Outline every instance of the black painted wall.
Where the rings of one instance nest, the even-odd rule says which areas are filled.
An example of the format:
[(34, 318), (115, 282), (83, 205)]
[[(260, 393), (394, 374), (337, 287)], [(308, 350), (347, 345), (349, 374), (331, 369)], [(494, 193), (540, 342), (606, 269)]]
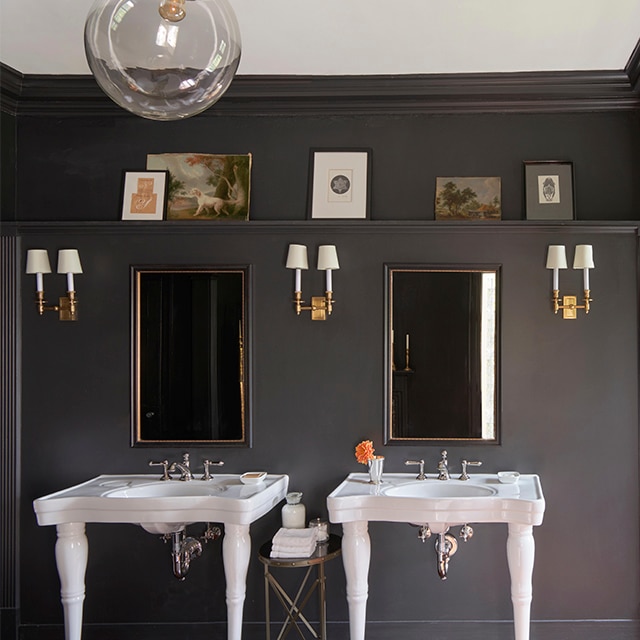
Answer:
[[(348, 472), (362, 470), (353, 459), (353, 446), (364, 437), (372, 439), (391, 470), (403, 470), (406, 457), (423, 457), (434, 471), (438, 447), (383, 447), (383, 262), (502, 263), (502, 446), (450, 446), (453, 467), (461, 457), (483, 460), (486, 472), (507, 468), (540, 474), (548, 503), (544, 525), (536, 530), (533, 619), (637, 619), (640, 598), (639, 543), (636, 225), (440, 225), (432, 221), (435, 176), (501, 175), (504, 220), (522, 220), (522, 160), (567, 158), (575, 163), (577, 212), (580, 221), (638, 220), (640, 209), (640, 119), (637, 113), (563, 115), (331, 116), (322, 117), (228, 117), (195, 119), (179, 123), (154, 123), (124, 116), (115, 119), (22, 117), (18, 121), (18, 217), (43, 224), (20, 226), (23, 247), (79, 248), (85, 273), (77, 277), (81, 321), (61, 324), (51, 313), (41, 319), (31, 307), (33, 279), (23, 275), (22, 382), (21, 623), (28, 625), (62, 622), (54, 554), (55, 528), (38, 528), (30, 503), (34, 498), (103, 473), (145, 472), (149, 458), (177, 457), (182, 450), (129, 448), (130, 331), (129, 264), (253, 264), (253, 449), (191, 449), (192, 459), (222, 456), (230, 473), (259, 468), (290, 475), (292, 489), (302, 490), (310, 516), (325, 515), (325, 497)], [(373, 620), (509, 620), (511, 612), (505, 551), (506, 527), (482, 525), (451, 562), (449, 581), (439, 582), (432, 545), (421, 545), (411, 527), (379, 523), (370, 525), (373, 550), (368, 617)], [(88, 525), (90, 550), (85, 608), (86, 622), (224, 621), (224, 584), (219, 543), (210, 544), (183, 584), (171, 576), (168, 548), (142, 529), (128, 525)], [(253, 224), (173, 226), (174, 234), (134, 225), (48, 226), (53, 221), (96, 222), (119, 220), (121, 170), (143, 168), (146, 153), (172, 152), (254, 153), (251, 210)], [(371, 147), (373, 151), (372, 221), (352, 224), (305, 222), (309, 147)], [(342, 268), (334, 275), (336, 311), (326, 323), (295, 316), (290, 303), (292, 278), (283, 263), (289, 242), (308, 243), (312, 259), (319, 244), (336, 243)], [(550, 313), (550, 277), (544, 266), (547, 244), (593, 243), (597, 268), (592, 275), (593, 311), (568, 322)], [(254, 556), (250, 567), (245, 620), (264, 620), (261, 567)], [(347, 620), (342, 566), (337, 562), (329, 567), (329, 619)], [(255, 543), (268, 539), (280, 525), (277, 509), (251, 528)], [(322, 275), (312, 269), (303, 275), (307, 294), (321, 291)], [(570, 270), (560, 280), (567, 293), (580, 291), (580, 275)], [(45, 279), (50, 295), (63, 291), (64, 277), (53, 274)]]

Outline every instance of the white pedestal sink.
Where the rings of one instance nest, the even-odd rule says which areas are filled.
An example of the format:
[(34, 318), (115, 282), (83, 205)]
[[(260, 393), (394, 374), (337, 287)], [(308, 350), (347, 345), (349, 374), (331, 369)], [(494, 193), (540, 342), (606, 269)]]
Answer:
[(61, 597), (65, 620), (65, 640), (80, 640), (82, 633), (82, 610), (85, 592), (84, 580), (88, 554), (88, 545), (84, 523), (128, 523), (139, 524), (152, 533), (167, 533), (178, 531), (187, 524), (197, 522), (224, 523), (223, 560), (226, 582), (226, 597), (229, 640), (241, 640), (242, 618), (246, 587), (246, 578), (251, 549), (249, 525), (267, 513), (286, 496), (288, 485), (288, 475), (268, 475), (260, 484), (246, 485), (241, 483), (239, 475), (220, 474), (208, 481), (194, 480), (184, 482), (177, 480), (159, 481), (157, 475), (103, 475), (86, 482), (35, 500), (33, 504), (39, 526), (56, 525), (58, 537), (55, 550), (57, 565), (61, 583)]
[(508, 523), (507, 556), (511, 579), (511, 593), (514, 615), (515, 640), (529, 640), (534, 545), (532, 527), (542, 523), (545, 506), (540, 480), (537, 475), (521, 475), (517, 484), (501, 484), (495, 474), (473, 474), (468, 481), (455, 480), (439, 481), (435, 475), (428, 475), (426, 480), (417, 481), (414, 474), (384, 474), (382, 485), (371, 485), (367, 474), (352, 473), (326, 498), (330, 521), (343, 524), (342, 554), (346, 578), (350, 625), (350, 640), (364, 640), (368, 591), (368, 574), (370, 559), (369, 521), (428, 524), (433, 533), (444, 533), (450, 526), (468, 523)]

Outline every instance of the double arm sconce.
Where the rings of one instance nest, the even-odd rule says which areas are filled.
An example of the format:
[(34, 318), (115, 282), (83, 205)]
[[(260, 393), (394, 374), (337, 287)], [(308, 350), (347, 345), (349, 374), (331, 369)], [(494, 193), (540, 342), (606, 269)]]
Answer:
[(312, 296), (310, 306), (304, 306), (301, 290), (301, 271), (308, 269), (307, 249), (306, 245), (290, 244), (288, 253), (286, 268), (295, 270), (294, 303), (296, 312), (299, 316), (303, 310), (310, 310), (312, 320), (326, 320), (328, 315), (331, 315), (333, 308), (332, 270), (339, 270), (339, 264), (335, 245), (321, 245), (318, 250), (317, 270), (325, 270), (326, 276), (325, 296)]
[(593, 250), (592, 245), (577, 245), (574, 256), (573, 269), (582, 269), (584, 294), (582, 306), (577, 304), (577, 296), (563, 296), (561, 305), (559, 293), (559, 270), (567, 268), (565, 245), (549, 245), (548, 250), (546, 268), (553, 270), (553, 288), (552, 299), (554, 314), (563, 309), (563, 319), (577, 319), (577, 309), (584, 309), (585, 313), (589, 313), (591, 300), (590, 294), (589, 270), (595, 268), (593, 257)]
[(67, 296), (59, 297), (59, 305), (47, 305), (44, 297), (43, 274), (52, 272), (47, 251), (43, 249), (30, 249), (27, 253), (26, 274), (36, 274), (36, 286), (37, 294), (36, 303), (40, 315), (49, 310), (59, 312), (59, 319), (63, 321), (77, 321), (77, 302), (74, 284), (74, 274), (82, 273), (82, 269), (78, 251), (74, 249), (61, 249), (58, 253), (58, 259), (57, 272), (67, 274)]

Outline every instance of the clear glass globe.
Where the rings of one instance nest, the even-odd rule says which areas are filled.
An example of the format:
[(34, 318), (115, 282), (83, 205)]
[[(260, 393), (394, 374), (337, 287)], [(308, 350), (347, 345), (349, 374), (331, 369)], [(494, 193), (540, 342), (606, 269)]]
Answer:
[(99, 86), (116, 103), (136, 115), (155, 120), (176, 120), (196, 115), (214, 104), (227, 90), (239, 65), (241, 53), (241, 37), (236, 17), (227, 0), (97, 0), (90, 11), (85, 24), (85, 51), (89, 66)]

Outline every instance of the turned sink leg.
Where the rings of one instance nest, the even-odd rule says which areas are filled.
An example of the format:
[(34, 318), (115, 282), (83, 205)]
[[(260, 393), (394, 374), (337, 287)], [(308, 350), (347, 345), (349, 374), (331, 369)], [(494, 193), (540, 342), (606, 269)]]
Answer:
[(64, 612), (65, 632), (65, 640), (81, 640), (82, 632), (83, 606), (85, 595), (85, 577), (88, 555), (88, 543), (85, 533), (85, 523), (64, 523), (57, 525), (57, 539), (55, 547), (55, 555), (61, 586), (61, 600)]
[(513, 605), (515, 640), (529, 640), (530, 632), (530, 611), (532, 599), (532, 579), (535, 551), (535, 547), (532, 529), (531, 525), (508, 524), (509, 533), (507, 543), (507, 556), (511, 579), (511, 596)]
[(228, 629), (227, 640), (241, 640), (242, 632), (243, 608), (246, 591), (246, 580), (250, 557), (251, 547), (251, 541), (249, 531), (249, 525), (224, 524), (225, 531), (222, 546), (226, 585), (226, 594)]
[(368, 575), (370, 560), (370, 538), (368, 532), (368, 523), (364, 521), (343, 523), (342, 555), (346, 579), (347, 598), (349, 610), (350, 640), (364, 640), (365, 636), (366, 612), (366, 607), (368, 595)]

